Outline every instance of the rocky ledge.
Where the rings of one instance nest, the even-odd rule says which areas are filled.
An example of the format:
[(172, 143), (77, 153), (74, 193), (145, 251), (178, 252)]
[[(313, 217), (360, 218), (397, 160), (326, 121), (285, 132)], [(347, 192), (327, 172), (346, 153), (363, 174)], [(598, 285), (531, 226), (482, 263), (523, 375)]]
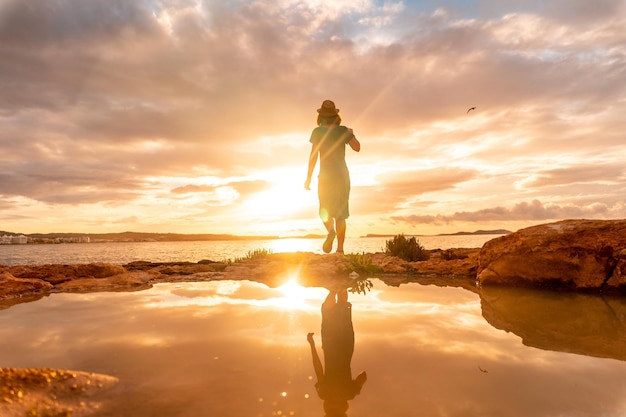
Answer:
[(189, 262), (159, 262), (139, 261), (124, 265), (116, 265), (101, 263), (78, 265), (34, 265), (0, 266), (0, 300), (4, 300), (0, 307), (26, 301), (52, 293), (67, 292), (130, 291), (150, 288), (153, 284), (163, 282), (191, 282), (221, 280), (251, 280), (265, 283), (270, 286), (278, 286), (295, 276), (303, 285), (322, 286), (350, 284), (356, 278), (377, 277), (391, 285), (415, 281), (445, 285), (454, 285), (470, 288), (474, 287), (477, 259), (479, 249), (451, 249), (446, 251), (437, 250), (431, 251), (429, 261), (409, 262), (382, 253), (351, 255), (322, 255), (305, 252), (268, 254), (226, 263), (206, 260), (195, 263)]
[(626, 220), (565, 220), (559, 222), (530, 227), (489, 241), (483, 245), (478, 258), (477, 273), (477, 283), (482, 286), (493, 285), (514, 286), (595, 292), (626, 292)]
[(376, 277), (388, 284), (396, 286), (408, 282), (462, 287), (477, 292), (477, 286), (520, 286), (585, 291), (626, 292), (626, 220), (566, 220), (558, 222), (531, 227), (488, 241), (482, 248), (437, 250), (430, 251), (430, 260), (411, 263), (383, 253), (337, 255), (322, 255), (305, 252), (270, 254), (250, 257), (233, 262), (216, 262), (212, 261), (159, 263), (147, 261), (139, 261), (124, 265), (100, 264), (70, 265), (38, 265), (0, 266), (0, 308), (57, 292), (130, 291), (150, 288), (153, 284), (163, 282), (228, 280), (254, 280), (276, 287), (292, 277), (298, 277), (301, 284), (312, 286), (351, 285), (355, 277), (364, 278)]
[(230, 280), (253, 280), (276, 286), (297, 275), (303, 285), (321, 286), (349, 284), (356, 277), (364, 278), (377, 277), (391, 286), (409, 282), (459, 286), (476, 291), (475, 283), (482, 285), (522, 286), (590, 291), (626, 291), (626, 220), (565, 220), (560, 222), (531, 227), (489, 241), (482, 248), (437, 250), (430, 251), (430, 260), (418, 262), (408, 262), (383, 253), (348, 255), (322, 255), (302, 252), (261, 255), (226, 263), (213, 261), (156, 263), (147, 261), (139, 261), (124, 265), (100, 264), (70, 265), (38, 265), (0, 266), (0, 298), (4, 305), (57, 292), (125, 291), (146, 289), (159, 282)]

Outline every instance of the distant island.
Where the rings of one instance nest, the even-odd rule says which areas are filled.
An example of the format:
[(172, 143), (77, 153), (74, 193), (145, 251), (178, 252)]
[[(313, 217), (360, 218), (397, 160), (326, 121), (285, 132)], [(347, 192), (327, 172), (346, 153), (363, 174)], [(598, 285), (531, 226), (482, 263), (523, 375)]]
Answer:
[[(233, 241), (256, 240), (271, 240), (291, 238), (306, 238), (313, 239), (324, 238), (326, 235), (309, 234), (300, 236), (284, 237), (271, 235), (267, 236), (244, 236), (228, 234), (190, 234), (168, 233), (150, 233), (136, 232), (106, 233), (102, 234), (94, 233), (45, 233), (21, 234), (12, 232), (0, 231), (0, 244), (44, 244), (67, 243), (92, 243), (115, 242), (162, 242), (185, 241)], [(494, 234), (501, 235), (511, 233), (510, 231), (502, 229), (496, 230), (480, 230), (473, 232), (460, 232), (449, 234), (441, 234), (437, 236), (478, 235)], [(381, 234), (367, 234), (364, 238), (383, 238), (396, 236)]]
[(436, 236), (446, 236), (467, 235), (487, 235), (496, 234), (501, 235), (513, 233), (511, 231), (503, 229), (497, 229), (495, 230), (479, 230), (472, 232), (459, 232), (448, 234), (440, 234)]
[[(471, 235), (503, 235), (508, 234), (513, 232), (505, 229), (496, 229), (494, 230), (479, 230), (472, 232), (467, 232), (463, 231), (454, 233), (447, 234), (427, 235), (414, 235), (417, 236), (448, 236)], [(368, 234), (362, 237), (373, 238), (392, 237), (396, 235), (378, 234)]]
[[(242, 236), (227, 234), (188, 234), (166, 233), (152, 233), (132, 232), (110, 233), (101, 234), (93, 233), (51, 233), (43, 234), (39, 233), (27, 234), (21, 234), (3, 231), (0, 231), (0, 238), (4, 237), (15, 237), (22, 236), (26, 238), (27, 242), (23, 240), (19, 243), (41, 244), (52, 243), (88, 243), (111, 242), (158, 242), (189, 241), (242, 240), (263, 240), (278, 239), (278, 236)], [(7, 244), (12, 242), (8, 239), (5, 239)]]

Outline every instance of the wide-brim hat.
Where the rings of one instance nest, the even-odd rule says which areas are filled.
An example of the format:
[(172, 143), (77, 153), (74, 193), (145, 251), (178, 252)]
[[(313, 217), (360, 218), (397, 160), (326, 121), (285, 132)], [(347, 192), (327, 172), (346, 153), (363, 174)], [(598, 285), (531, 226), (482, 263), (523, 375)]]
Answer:
[(339, 109), (335, 107), (335, 103), (333, 101), (329, 100), (324, 100), (321, 106), (317, 111), (320, 115), (325, 117), (328, 116), (335, 116), (339, 113)]

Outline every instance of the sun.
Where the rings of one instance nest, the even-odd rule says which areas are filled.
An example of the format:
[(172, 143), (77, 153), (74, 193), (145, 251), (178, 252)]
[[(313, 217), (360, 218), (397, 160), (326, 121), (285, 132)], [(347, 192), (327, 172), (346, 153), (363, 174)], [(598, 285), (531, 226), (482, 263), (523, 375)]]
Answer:
[(262, 217), (269, 220), (274, 220), (279, 219), (288, 220), (293, 215), (309, 208), (316, 210), (317, 204), (317, 192), (304, 189), (304, 179), (300, 168), (294, 167), (295, 168), (283, 169), (273, 172), (266, 180), (272, 184), (270, 188), (258, 192), (246, 198), (242, 205), (242, 210), (247, 213), (256, 217)]

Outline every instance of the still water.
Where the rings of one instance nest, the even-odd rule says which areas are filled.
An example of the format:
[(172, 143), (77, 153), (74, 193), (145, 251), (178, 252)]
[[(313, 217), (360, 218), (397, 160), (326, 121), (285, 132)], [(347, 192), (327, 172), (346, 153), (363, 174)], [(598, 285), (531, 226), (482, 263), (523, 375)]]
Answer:
[[(300, 251), (305, 252), (322, 253), (321, 248), (323, 239), (291, 239), (231, 241), (165, 242), (123, 242), (76, 244), (14, 245), (0, 245), (0, 265), (73, 264), (103, 262), (115, 264), (124, 264), (140, 260), (156, 262), (189, 261), (194, 263), (204, 259), (220, 261), (245, 257), (249, 252), (262, 249), (275, 253)], [(501, 235), (462, 235), (458, 236), (417, 236), (418, 241), (427, 249), (472, 248), (481, 247), (485, 242)], [(345, 245), (346, 253), (372, 253), (384, 251), (388, 238), (347, 238)]]
[[(323, 403), (315, 389), (316, 378), (306, 334), (313, 331), (321, 361), (321, 306), (329, 291), (322, 288), (304, 288), (296, 285), (274, 288), (250, 281), (162, 284), (140, 292), (73, 294), (53, 294), (34, 302), (19, 304), (0, 310), (0, 366), (65, 368), (117, 376), (121, 382), (108, 394), (98, 417), (299, 416), (323, 417)], [(626, 302), (617, 298), (508, 289), (482, 289), (477, 293), (462, 289), (412, 284), (390, 287), (373, 278), (374, 289), (366, 294), (350, 294), (354, 340), (350, 369), (353, 378), (364, 370), (368, 377), (359, 394), (349, 401), (348, 416), (432, 416), (451, 417), (482, 416), (563, 416), (616, 417), (626, 415)]]

